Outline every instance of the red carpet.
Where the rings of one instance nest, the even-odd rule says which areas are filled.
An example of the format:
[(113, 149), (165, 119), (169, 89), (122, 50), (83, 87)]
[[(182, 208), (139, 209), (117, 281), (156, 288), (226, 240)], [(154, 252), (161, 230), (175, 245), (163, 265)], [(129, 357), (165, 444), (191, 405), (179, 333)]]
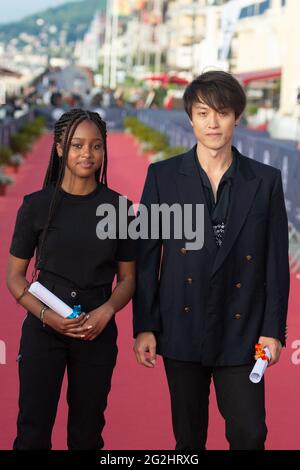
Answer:
[[(106, 449), (174, 449), (174, 442), (172, 434), (169, 400), (161, 359), (154, 370), (144, 369), (136, 364), (132, 350), (133, 345), (131, 329), (131, 307), (129, 306), (118, 314), (119, 336), (119, 358), (113, 379), (113, 384), (106, 415), (107, 424), (104, 434)], [(1, 239), (0, 266), (1, 288), (0, 345), (0, 449), (10, 449), (15, 435), (15, 425), (17, 413), (18, 383), (16, 358), (18, 350), (21, 323), (24, 316), (24, 310), (15, 303), (5, 287), (5, 274), (8, 250), (17, 209), (21, 202), (23, 195), (40, 189), (47, 164), (51, 141), (50, 136), (44, 136), (35, 146), (16, 178), (15, 185), (9, 188), (7, 196), (0, 198), (0, 221)], [(293, 275), (292, 279), (289, 315), (289, 332), (287, 348), (283, 350), (282, 357), (279, 364), (267, 371), (267, 383), (266, 390), (269, 433), (267, 443), (267, 449), (300, 449), (300, 424), (299, 397), (300, 379), (298, 366), (300, 365), (300, 322), (298, 313), (300, 309), (300, 280)], [(109, 157), (108, 175), (110, 187), (126, 195), (137, 203), (140, 196), (147, 168), (147, 159), (138, 154), (137, 147), (130, 136), (123, 134), (111, 134), (108, 141)], [(214, 395), (212, 392), (208, 449), (226, 449), (227, 445), (224, 436), (224, 424), (216, 409)], [(61, 400), (53, 437), (53, 449), (64, 449), (66, 445), (66, 407), (64, 390)], [(6, 347), (6, 364), (2, 364), (4, 357), (4, 343)]]

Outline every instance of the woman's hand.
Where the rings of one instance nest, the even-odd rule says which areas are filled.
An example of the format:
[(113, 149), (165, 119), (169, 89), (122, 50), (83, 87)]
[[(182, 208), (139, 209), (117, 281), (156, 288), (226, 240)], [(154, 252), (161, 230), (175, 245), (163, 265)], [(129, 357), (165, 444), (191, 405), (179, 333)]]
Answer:
[(84, 337), (84, 340), (92, 340), (96, 338), (104, 329), (115, 313), (111, 305), (106, 303), (96, 309), (89, 312), (89, 318), (85, 326), (87, 330)]
[(86, 323), (89, 319), (89, 315), (83, 313), (75, 319), (70, 319), (64, 318), (51, 309), (47, 309), (44, 314), (44, 320), (45, 324), (49, 326), (58, 332), (66, 336), (80, 339), (84, 339), (89, 329), (90, 329)]

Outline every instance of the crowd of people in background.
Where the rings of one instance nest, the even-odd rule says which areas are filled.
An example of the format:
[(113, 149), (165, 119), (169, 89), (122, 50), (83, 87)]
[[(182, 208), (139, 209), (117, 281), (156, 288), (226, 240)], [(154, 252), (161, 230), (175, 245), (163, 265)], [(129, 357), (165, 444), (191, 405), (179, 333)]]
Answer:
[[(52, 129), (55, 123), (63, 113), (72, 108), (81, 108), (95, 110), (105, 118), (105, 108), (123, 107), (165, 109), (183, 109), (182, 100), (184, 86), (167, 86), (162, 83), (145, 81), (141, 84), (134, 83), (130, 86), (118, 86), (115, 90), (108, 87), (97, 87), (87, 82), (86, 86), (78, 87), (69, 83), (69, 89), (65, 89), (59, 85), (58, 81), (46, 74), (26, 88), (20, 90), (20, 94), (13, 96), (7, 96), (5, 104), (0, 104), (0, 123), (7, 119), (18, 118), (33, 108), (38, 109), (38, 114), (45, 116), (48, 127)], [(274, 114), (271, 104), (267, 99), (257, 110), (253, 116), (254, 105), (250, 106), (243, 115), (242, 124), (250, 128), (267, 133), (269, 124)], [(300, 152), (300, 136), (295, 144)]]
[[(45, 76), (35, 83), (28, 87), (20, 90), (19, 94), (14, 96), (6, 97), (6, 103), (0, 106), (0, 122), (8, 118), (16, 118), (21, 114), (27, 112), (31, 107), (39, 108), (40, 112), (46, 116), (48, 124), (52, 127), (54, 122), (67, 110), (73, 108), (98, 109), (113, 107), (121, 107), (128, 106), (136, 108), (148, 108), (183, 109), (181, 99), (183, 88), (180, 90), (169, 89), (160, 83), (152, 83), (146, 82), (141, 86), (134, 84), (129, 87), (118, 86), (115, 90), (108, 87), (81, 87), (81, 89), (71, 84), (68, 90), (61, 87), (58, 82), (50, 76)], [(178, 100), (178, 92), (180, 96)]]

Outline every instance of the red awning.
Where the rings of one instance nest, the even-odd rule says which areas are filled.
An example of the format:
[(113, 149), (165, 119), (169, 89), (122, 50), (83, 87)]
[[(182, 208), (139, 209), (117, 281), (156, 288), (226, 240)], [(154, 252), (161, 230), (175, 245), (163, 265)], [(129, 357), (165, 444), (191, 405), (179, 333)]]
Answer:
[(237, 79), (245, 85), (247, 85), (252, 82), (254, 81), (267, 80), (271, 80), (282, 77), (281, 76), (281, 69), (267, 69), (269, 70), (265, 70), (253, 72), (247, 72), (238, 74), (234, 74)]
[(161, 74), (153, 74), (146, 77), (145, 78), (146, 80), (155, 81), (160, 81), (164, 83), (182, 84), (183, 85), (187, 84), (189, 82), (186, 79), (175, 75)]

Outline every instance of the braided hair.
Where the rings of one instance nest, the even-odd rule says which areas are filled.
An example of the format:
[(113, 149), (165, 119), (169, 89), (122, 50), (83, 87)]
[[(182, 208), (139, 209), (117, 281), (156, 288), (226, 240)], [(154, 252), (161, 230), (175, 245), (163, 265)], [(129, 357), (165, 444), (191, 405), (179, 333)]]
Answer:
[[(86, 120), (94, 123), (99, 130), (101, 134), (103, 142), (104, 150), (103, 160), (100, 168), (96, 171), (95, 176), (96, 182), (99, 182), (107, 186), (107, 133), (105, 120), (104, 122), (98, 113), (77, 108), (65, 112), (55, 124), (54, 129), (54, 141), (52, 146), (50, 158), (43, 185), (43, 189), (54, 185), (54, 192), (50, 203), (48, 215), (46, 223), (43, 229), (39, 251), (36, 257), (34, 269), (32, 276), (32, 282), (37, 278), (37, 271), (42, 260), (42, 251), (46, 240), (47, 232), (59, 200), (59, 190), (62, 184), (65, 172), (65, 169), (72, 138), (79, 124)], [(63, 150), (62, 157), (59, 157), (56, 145), (60, 143)]]

